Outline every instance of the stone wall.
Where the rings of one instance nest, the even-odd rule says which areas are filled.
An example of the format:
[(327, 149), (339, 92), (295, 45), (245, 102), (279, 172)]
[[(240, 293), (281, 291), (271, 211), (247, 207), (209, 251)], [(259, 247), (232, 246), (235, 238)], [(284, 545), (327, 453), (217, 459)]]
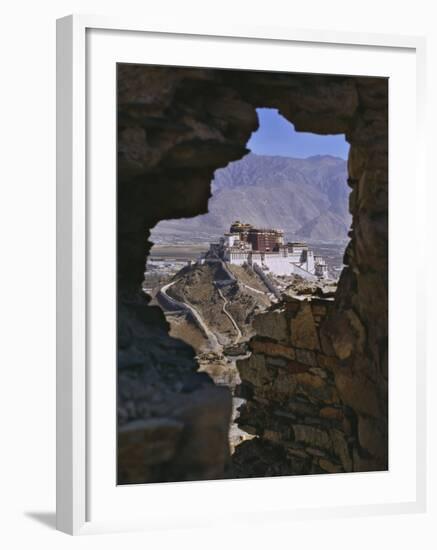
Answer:
[[(324, 343), (323, 356), (337, 359), (339, 367), (324, 370), (327, 378), (308, 372), (297, 373), (302, 378), (331, 388), (340, 401), (331, 408), (339, 408), (348, 418), (353, 411), (355, 443), (350, 442), (353, 470), (386, 468), (388, 452), (388, 340), (387, 308), (388, 288), (387, 244), (388, 240), (388, 87), (386, 79), (378, 78), (274, 73), (251, 71), (159, 67), (140, 65), (118, 65), (118, 274), (119, 426), (124, 427), (119, 439), (120, 479), (130, 481), (187, 479), (178, 462), (179, 455), (191, 464), (188, 477), (204, 479), (212, 475), (219, 477), (227, 464), (228, 450), (225, 436), (230, 410), (230, 397), (224, 398), (208, 428), (197, 431), (181, 412), (178, 404), (181, 395), (194, 402), (198, 391), (225, 392), (197, 373), (193, 350), (168, 336), (168, 327), (160, 310), (149, 307), (141, 289), (145, 260), (151, 245), (148, 239), (152, 227), (160, 220), (193, 216), (206, 212), (212, 177), (216, 169), (242, 157), (247, 152), (245, 144), (258, 125), (255, 108), (275, 107), (301, 131), (325, 134), (344, 133), (351, 146), (348, 165), (351, 189), (350, 208), (353, 219), (343, 270), (335, 299), (328, 315), (319, 325), (317, 337)], [(135, 423), (157, 417), (170, 419), (168, 437), (174, 441), (173, 452), (157, 453), (152, 469), (145, 458), (152, 452), (146, 443), (157, 426)], [(272, 435), (256, 439), (256, 445), (266, 444), (274, 460), (276, 449), (271, 447), (275, 431), (272, 426)], [(123, 462), (120, 458), (131, 456), (124, 448), (135, 440), (137, 459)], [(327, 419), (333, 423), (328, 434), (332, 441), (342, 431), (333, 419)], [(330, 455), (333, 466), (346, 468), (333, 450)], [(279, 325), (291, 322), (286, 311), (276, 317)], [(206, 458), (199, 467), (196, 455), (203, 446)], [(209, 446), (223, 449), (215, 458), (207, 453)], [(277, 369), (278, 380), (286, 380), (289, 372)], [(298, 353), (320, 351), (297, 346)], [(182, 423), (179, 439), (174, 421)], [(207, 413), (208, 403), (206, 399), (201, 410)], [(289, 416), (290, 431), (296, 423)], [(266, 355), (256, 351), (253, 359)], [(307, 363), (293, 359), (299, 365)]]
[[(252, 459), (264, 444), (271, 448), (279, 446), (282, 452), (276, 452), (276, 461), (281, 463), (280, 474), (334, 473), (386, 468), (386, 446), (383, 438), (375, 439), (372, 433), (376, 403), (374, 393), (365, 379), (361, 381), (359, 394), (351, 396), (348, 384), (350, 376), (349, 370), (340, 357), (346, 351), (340, 344), (336, 352), (321, 327), (335, 314), (335, 302), (331, 299), (314, 298), (301, 300), (287, 297), (284, 302), (257, 316), (254, 323), (257, 335), (250, 341), (251, 357), (237, 363), (242, 381), (238, 395), (248, 400), (240, 410), (239, 426), (246, 431), (259, 437), (259, 441), (249, 441), (238, 448), (234, 460), (236, 467), (235, 475), (245, 477), (253, 468)], [(350, 318), (350, 327), (361, 340), (365, 337), (355, 319)], [(259, 472), (255, 468), (253, 476)]]

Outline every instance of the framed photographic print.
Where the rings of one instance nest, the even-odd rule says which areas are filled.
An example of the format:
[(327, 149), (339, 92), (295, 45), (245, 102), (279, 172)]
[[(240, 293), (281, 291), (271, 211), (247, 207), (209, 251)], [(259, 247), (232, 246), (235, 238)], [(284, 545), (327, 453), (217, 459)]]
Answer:
[[(417, 209), (424, 197), (423, 160), (421, 154), (424, 41), (420, 38), (262, 29), (175, 29), (93, 17), (72, 16), (58, 21), (58, 443), (57, 447), (58, 529), (75, 534), (105, 530), (207, 524), (223, 521), (307, 517), (423, 510), (426, 501), (423, 314), (418, 297), (425, 255)], [(402, 295), (406, 283), (418, 292)]]

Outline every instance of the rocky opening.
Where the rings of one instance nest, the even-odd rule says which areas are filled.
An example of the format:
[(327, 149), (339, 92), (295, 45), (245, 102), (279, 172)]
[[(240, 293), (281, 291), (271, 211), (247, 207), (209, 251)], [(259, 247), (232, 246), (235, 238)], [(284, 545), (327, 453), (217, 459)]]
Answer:
[(209, 376), (200, 373), (191, 347), (169, 336), (169, 327), (162, 313), (155, 307), (146, 307), (147, 300), (140, 288), (149, 231), (159, 220), (193, 216), (207, 211), (212, 172), (247, 153), (244, 145), (257, 125), (255, 107), (261, 105), (277, 109), (300, 130), (318, 133), (345, 133), (351, 146), (348, 164), (352, 229), (336, 297), (328, 304), (315, 299), (305, 303), (283, 302), (265, 313), (251, 342), (252, 356), (239, 367), (247, 406), (240, 423), (257, 434), (255, 450), (251, 441), (242, 444), (238, 463), (234, 461), (232, 478), (247, 472), (250, 463), (251, 476), (384, 469), (387, 465), (387, 81), (383, 79), (119, 65), (118, 72), (119, 167), (118, 194), (119, 369), (118, 373), (119, 407), (119, 483), (217, 478), (225, 476), (230, 464), (227, 431), (231, 413), (230, 392), (214, 385)]

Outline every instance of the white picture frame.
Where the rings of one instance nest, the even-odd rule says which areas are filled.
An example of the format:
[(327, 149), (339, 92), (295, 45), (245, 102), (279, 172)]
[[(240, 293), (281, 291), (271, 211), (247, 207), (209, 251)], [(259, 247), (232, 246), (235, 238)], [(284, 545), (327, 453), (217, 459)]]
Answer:
[[(90, 300), (88, 242), (88, 228), (90, 224), (88, 147), (87, 140), (87, 118), (92, 107), (88, 95), (89, 64), (87, 34), (94, 30), (112, 33), (133, 33), (137, 36), (153, 35), (164, 41), (173, 37), (205, 37), (244, 42), (263, 41), (272, 45), (288, 43), (316, 44), (321, 47), (332, 45), (346, 47), (392, 49), (414, 55), (416, 69), (415, 82), (417, 103), (409, 106), (415, 110), (416, 157), (414, 161), (416, 176), (416, 199), (425, 202), (423, 103), (425, 84), (425, 41), (423, 37), (345, 33), (260, 27), (198, 28), (194, 22), (190, 28), (179, 28), (168, 25), (155, 25), (127, 19), (74, 15), (58, 20), (57, 25), (57, 413), (57, 529), (70, 534), (82, 534), (115, 530), (145, 529), (158, 526), (185, 525), (191, 521), (182, 514), (178, 522), (176, 511), (170, 512), (155, 502), (153, 519), (144, 515), (119, 518), (112, 515), (94, 520), (89, 514), (89, 491), (93, 469), (90, 453), (89, 414), (93, 397), (90, 391), (90, 338), (87, 330)], [(293, 505), (270, 509), (265, 502), (255, 506), (245, 514), (245, 520), (254, 521), (261, 517), (280, 518), (323, 517), (424, 511), (426, 504), (426, 461), (425, 342), (424, 287), (417, 284), (416, 360), (415, 473), (414, 498), (395, 500), (389, 499), (385, 502), (300, 508)], [(183, 492), (192, 491), (201, 499), (208, 483), (224, 498), (233, 481), (184, 484)], [(156, 496), (161, 492), (173, 498), (171, 491), (182, 492), (173, 484), (138, 488)], [(267, 487), (265, 480), (243, 480), (245, 491), (260, 481)], [(424, 262), (418, 261), (418, 279), (424, 280)], [(425, 221), (416, 214), (417, 232)], [(204, 525), (206, 520), (201, 518), (192, 525)], [(277, 491), (279, 479), (272, 480)]]

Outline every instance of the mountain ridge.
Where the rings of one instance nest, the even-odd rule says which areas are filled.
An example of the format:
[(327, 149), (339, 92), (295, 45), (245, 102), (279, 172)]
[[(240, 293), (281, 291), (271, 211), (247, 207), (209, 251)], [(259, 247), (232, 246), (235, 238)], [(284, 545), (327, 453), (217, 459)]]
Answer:
[(153, 229), (152, 238), (155, 242), (162, 242), (170, 238), (189, 239), (191, 235), (194, 240), (205, 237), (219, 235), (228, 230), (230, 224), (237, 219), (257, 226), (282, 228), (288, 238), (304, 238), (309, 241), (332, 242), (346, 242), (351, 219), (348, 209), (347, 163), (344, 159), (330, 155), (315, 155), (305, 158), (259, 155), (250, 153), (238, 161), (233, 162), (224, 168), (217, 170), (212, 181), (212, 196), (209, 202), (209, 212), (194, 218), (162, 221)]

